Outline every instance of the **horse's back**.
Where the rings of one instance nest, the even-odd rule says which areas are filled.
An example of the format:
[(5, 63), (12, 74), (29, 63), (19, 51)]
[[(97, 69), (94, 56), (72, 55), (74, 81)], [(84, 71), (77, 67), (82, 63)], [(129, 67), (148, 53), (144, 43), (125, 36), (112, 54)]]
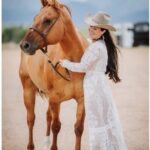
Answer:
[(82, 44), (84, 49), (82, 50), (85, 51), (85, 49), (89, 46), (89, 42), (88, 41), (76, 27), (76, 29), (77, 33)]

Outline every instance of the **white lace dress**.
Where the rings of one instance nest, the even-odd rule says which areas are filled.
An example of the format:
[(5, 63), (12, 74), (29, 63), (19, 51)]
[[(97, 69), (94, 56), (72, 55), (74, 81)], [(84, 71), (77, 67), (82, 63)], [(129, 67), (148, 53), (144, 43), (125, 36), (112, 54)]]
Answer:
[(90, 45), (85, 51), (85, 52), (81, 59), (80, 63), (71, 62), (67, 60), (63, 60), (62, 62), (62, 66), (63, 66), (74, 72), (84, 72), (86, 73), (84, 79), (84, 90), (85, 108), (89, 131), (89, 142), (90, 150), (127, 150), (127, 149), (123, 136), (121, 126), (116, 108), (116, 107), (113, 102), (113, 98), (109, 83), (107, 78), (106, 77), (105, 73), (108, 59), (107, 50), (103, 41), (102, 40), (98, 40)]

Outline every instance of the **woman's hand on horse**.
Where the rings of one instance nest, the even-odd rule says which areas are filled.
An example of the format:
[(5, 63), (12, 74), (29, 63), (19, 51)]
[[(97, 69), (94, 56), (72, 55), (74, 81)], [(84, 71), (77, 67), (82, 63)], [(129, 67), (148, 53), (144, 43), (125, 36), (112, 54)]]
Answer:
[(67, 67), (67, 63), (70, 61), (66, 59), (62, 59), (64, 60), (59, 60), (60, 65), (63, 67)]

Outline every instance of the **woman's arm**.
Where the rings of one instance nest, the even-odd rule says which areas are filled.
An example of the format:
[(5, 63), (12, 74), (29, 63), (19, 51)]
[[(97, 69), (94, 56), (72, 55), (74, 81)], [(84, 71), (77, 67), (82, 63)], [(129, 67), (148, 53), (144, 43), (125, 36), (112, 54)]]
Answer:
[(66, 68), (74, 72), (85, 72), (91, 68), (95, 63), (98, 59), (100, 55), (100, 49), (98, 48), (93, 49), (89, 48), (91, 49), (87, 49), (83, 55), (80, 62), (79, 63), (68, 61), (70, 60), (60, 60), (61, 65)]

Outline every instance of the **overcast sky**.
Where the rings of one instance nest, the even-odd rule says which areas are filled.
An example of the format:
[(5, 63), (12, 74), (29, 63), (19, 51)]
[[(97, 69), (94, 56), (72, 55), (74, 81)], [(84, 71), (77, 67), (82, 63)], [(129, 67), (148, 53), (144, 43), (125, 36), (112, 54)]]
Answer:
[[(109, 13), (112, 17), (112, 22), (114, 23), (118, 23), (130, 21), (131, 22), (144, 21), (148, 20), (148, 9), (149, 3), (148, 5), (148, 0), (60, 0), (60, 2), (67, 4), (71, 9), (74, 23), (78, 26), (84, 26), (84, 22), (83, 21), (84, 17), (90, 13), (93, 14), (97, 12), (98, 11), (105, 11)], [(31, 24), (33, 18), (38, 12), (41, 6), (40, 0), (2, 0), (2, 13), (3, 25), (11, 25), (9, 26), (16, 25), (27, 25)]]

